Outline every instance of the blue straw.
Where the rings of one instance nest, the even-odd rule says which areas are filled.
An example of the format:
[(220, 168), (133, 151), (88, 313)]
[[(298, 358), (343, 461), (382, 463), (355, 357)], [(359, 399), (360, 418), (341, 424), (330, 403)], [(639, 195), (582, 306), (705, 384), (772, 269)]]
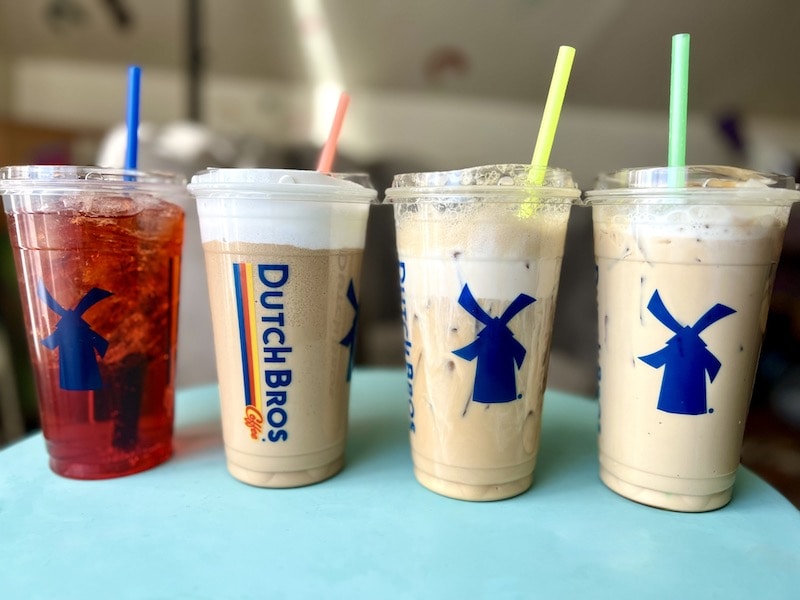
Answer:
[(136, 65), (130, 65), (128, 71), (127, 115), (126, 113), (127, 131), (127, 141), (125, 161), (125, 169), (137, 169), (139, 113), (140, 97), (140, 88), (141, 68)]

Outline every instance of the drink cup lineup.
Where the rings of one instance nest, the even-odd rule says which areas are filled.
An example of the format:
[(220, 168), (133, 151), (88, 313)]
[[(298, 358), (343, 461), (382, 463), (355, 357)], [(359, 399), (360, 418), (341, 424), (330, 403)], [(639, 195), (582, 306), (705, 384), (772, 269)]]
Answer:
[[(548, 167), (532, 182), (529, 165), (494, 165), (453, 171), (397, 175), (385, 198), (394, 205), (399, 263), (400, 276), (411, 451), (417, 481), (442, 495), (468, 500), (496, 500), (520, 494), (531, 486), (538, 449), (551, 336), (568, 216), (573, 203), (587, 204), (593, 212), (599, 325), (600, 477), (610, 489), (637, 502), (680, 511), (707, 511), (729, 502), (774, 278), (791, 203), (800, 200), (792, 178), (725, 167), (672, 167), (624, 170), (599, 176), (595, 189), (582, 194), (567, 171)], [(63, 476), (86, 479), (122, 476), (155, 466), (171, 456), (178, 295), (184, 205), (195, 196), (208, 275), (227, 465), (234, 478), (259, 487), (296, 487), (325, 480), (342, 469), (347, 430), (349, 388), (359, 307), (360, 275), (368, 212), (377, 192), (354, 182), (316, 172), (263, 169), (212, 169), (196, 174), (188, 186), (174, 177), (130, 171), (75, 167), (5, 167), (0, 180), (13, 245), (51, 468)]]

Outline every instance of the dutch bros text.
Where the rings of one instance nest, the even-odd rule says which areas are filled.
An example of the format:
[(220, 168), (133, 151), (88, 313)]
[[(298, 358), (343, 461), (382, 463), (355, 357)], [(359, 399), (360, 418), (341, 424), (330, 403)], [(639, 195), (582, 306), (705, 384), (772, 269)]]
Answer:
[(413, 366), (410, 361), (412, 344), (410, 338), (410, 331), (408, 323), (407, 306), (405, 295), (406, 266), (404, 261), (399, 262), (401, 300), (401, 312), (403, 325), (404, 339), (404, 349), (408, 387), (409, 416), (410, 422), (410, 431), (415, 432), (414, 416), (415, 412), (413, 400), (413, 379), (414, 377)]
[[(284, 264), (262, 264), (234, 263), (233, 268), (242, 359), (245, 408), (243, 421), (252, 439), (274, 443), (287, 440), (289, 435), (287, 426), (289, 409), (288, 400), (288, 391), (292, 378), (291, 368), (278, 368), (286, 363), (286, 356), (293, 351), (288, 344), (285, 326), (284, 299), (283, 288), (289, 280), (289, 266)], [(263, 437), (265, 423), (267, 430)]]

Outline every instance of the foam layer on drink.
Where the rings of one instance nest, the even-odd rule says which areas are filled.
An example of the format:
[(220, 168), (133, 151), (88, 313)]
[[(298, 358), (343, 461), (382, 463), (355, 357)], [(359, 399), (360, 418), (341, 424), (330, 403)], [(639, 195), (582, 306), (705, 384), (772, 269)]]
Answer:
[(203, 243), (214, 241), (222, 242), (271, 243), (309, 249), (358, 248), (364, 245), (365, 229), (364, 225), (369, 205), (376, 198), (376, 192), (353, 183), (311, 171), (259, 169), (212, 169), (193, 176), (189, 189), (196, 195)]
[[(419, 296), (457, 298), (463, 285), (468, 281), (475, 296), (512, 301), (520, 292), (531, 293), (545, 289), (551, 293), (557, 287), (564, 247), (565, 225), (570, 209), (568, 204), (540, 206), (532, 219), (520, 218), (518, 204), (486, 203), (455, 204), (445, 207), (425, 203), (394, 206), (399, 255), (406, 261), (424, 258), (428, 275), (418, 281), (412, 294)], [(532, 266), (532, 261), (538, 261), (538, 267)]]
[[(713, 261), (717, 264), (762, 264), (776, 260), (780, 253), (783, 236), (775, 234), (776, 228), (782, 232), (788, 220), (788, 207), (712, 207), (702, 206), (640, 207), (632, 213), (630, 207), (612, 206), (594, 206), (593, 211), (595, 226), (595, 254), (599, 256), (617, 259), (669, 262), (683, 261), (689, 264)], [(714, 242), (727, 243), (726, 254), (714, 250)], [(679, 245), (672, 240), (681, 240)]]

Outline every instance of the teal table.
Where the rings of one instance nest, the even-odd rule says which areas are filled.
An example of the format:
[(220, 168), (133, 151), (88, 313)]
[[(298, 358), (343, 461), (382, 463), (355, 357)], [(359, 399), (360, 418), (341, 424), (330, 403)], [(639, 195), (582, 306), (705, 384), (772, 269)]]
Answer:
[(182, 391), (178, 396), (174, 459), (155, 469), (125, 478), (90, 482), (62, 479), (49, 471), (42, 437), (36, 435), (0, 452), (0, 598), (112, 599), (373, 598), (794, 598), (800, 597), (800, 513), (782, 496), (746, 469), (741, 469), (730, 506), (705, 515), (673, 513), (631, 503), (605, 488), (597, 478), (595, 402), (551, 391), (546, 396), (539, 464), (531, 491), (516, 498), (494, 503), (469, 503), (438, 496), (415, 483), (408, 449), (404, 374), (398, 370), (357, 370), (353, 378), (351, 424), (345, 471), (327, 482), (301, 489), (273, 490), (254, 488), (235, 481), (225, 470), (215, 386)]

